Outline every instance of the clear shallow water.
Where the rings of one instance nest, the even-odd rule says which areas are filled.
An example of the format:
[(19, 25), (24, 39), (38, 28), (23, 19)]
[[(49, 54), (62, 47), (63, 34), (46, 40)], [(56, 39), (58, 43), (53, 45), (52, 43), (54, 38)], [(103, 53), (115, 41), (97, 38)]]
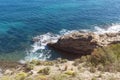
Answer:
[[(89, 29), (94, 30), (95, 26), (99, 26), (100, 28), (104, 28), (109, 27), (113, 24), (117, 24), (117, 28), (119, 28), (120, 18), (120, 0), (0, 0), (0, 59), (3, 59), (18, 60), (25, 57), (26, 56), (26, 52), (24, 52), (30, 48), (31, 48), (31, 44), (34, 44), (31, 42), (32, 38), (32, 37), (50, 32), (56, 34), (58, 34), (62, 29), (73, 30)], [(55, 52), (54, 53), (54, 57), (59, 55)]]

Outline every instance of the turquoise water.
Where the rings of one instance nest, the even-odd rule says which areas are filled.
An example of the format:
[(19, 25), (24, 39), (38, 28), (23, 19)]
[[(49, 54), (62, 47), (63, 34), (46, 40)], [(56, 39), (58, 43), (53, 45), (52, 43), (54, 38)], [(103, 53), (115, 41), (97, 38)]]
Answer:
[[(43, 34), (48, 33), (46, 32), (56, 33), (56, 34), (63, 29), (71, 30), (75, 29), (73, 30), (89, 29), (94, 30), (94, 27), (97, 26), (104, 28), (113, 24), (119, 24), (120, 22), (120, 0), (0, 0), (0, 59), (4, 59), (18, 60), (25, 57), (26, 56), (26, 52), (25, 51), (29, 49), (33, 43), (31, 42), (32, 38), (32, 37)], [(54, 54), (55, 56), (58, 54)]]

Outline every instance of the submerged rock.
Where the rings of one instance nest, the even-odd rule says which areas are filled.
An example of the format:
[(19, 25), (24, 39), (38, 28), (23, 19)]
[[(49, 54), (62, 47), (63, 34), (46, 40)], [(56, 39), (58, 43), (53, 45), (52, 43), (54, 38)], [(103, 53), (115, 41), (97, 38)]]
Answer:
[(99, 47), (103, 47), (108, 45), (111, 44), (119, 43), (120, 41), (120, 32), (116, 33), (110, 33), (98, 34), (91, 32), (82, 32), (79, 31), (75, 32), (61, 36), (57, 42), (55, 43), (48, 43), (48, 46), (56, 49), (63, 52), (68, 53), (81, 54), (79, 55), (91, 54), (95, 48)]

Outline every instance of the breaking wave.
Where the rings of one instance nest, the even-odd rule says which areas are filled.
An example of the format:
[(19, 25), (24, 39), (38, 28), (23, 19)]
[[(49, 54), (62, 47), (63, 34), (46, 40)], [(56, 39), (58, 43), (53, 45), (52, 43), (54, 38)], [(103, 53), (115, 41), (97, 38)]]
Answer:
[(120, 30), (120, 24), (113, 24), (110, 26), (108, 26), (104, 28), (101, 28), (97, 26), (95, 26), (95, 33), (100, 33), (98, 34), (105, 33), (112, 33), (119, 32)]
[[(45, 60), (46, 60), (50, 58), (51, 56), (51, 50), (46, 47), (48, 46), (46, 46), (48, 42), (56, 42), (60, 36), (71, 33), (79, 30), (75, 30), (70, 31), (65, 29), (62, 30), (58, 33), (60, 34), (55, 34), (49, 33), (43, 34), (35, 37), (33, 38), (37, 40), (37, 42), (36, 40), (32, 46), (31, 44), (32, 49), (26, 52), (27, 54), (26, 58), (25, 56), (25, 62), (26, 60), (29, 61), (34, 59)], [(115, 32), (119, 32), (120, 30), (120, 25), (118, 24), (112, 24), (112, 26), (108, 26), (104, 28), (101, 28), (97, 26), (94, 27), (94, 33), (102, 34), (103, 33)], [(93, 31), (89, 29), (90, 30), (80, 30), (81, 31), (87, 32), (88, 31)]]
[(48, 46), (46, 46), (48, 42), (56, 42), (60, 36), (56, 34), (49, 33), (45, 33), (47, 34), (40, 35), (33, 38), (35, 40), (38, 40), (36, 41), (35, 41), (33, 45), (31, 45), (32, 49), (28, 51), (26, 51), (27, 55), (25, 58), (25, 60), (30, 61), (34, 59), (45, 60), (50, 58), (52, 56), (50, 54), (51, 50), (46, 47)]

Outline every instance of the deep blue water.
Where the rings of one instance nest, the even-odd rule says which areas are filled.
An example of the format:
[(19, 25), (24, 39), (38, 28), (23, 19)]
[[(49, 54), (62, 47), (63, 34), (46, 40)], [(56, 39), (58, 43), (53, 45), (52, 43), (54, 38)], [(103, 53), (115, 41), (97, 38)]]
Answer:
[(14, 59), (19, 59), (25, 55), (24, 51), (29, 48), (32, 43), (31, 44), (32, 37), (38, 35), (43, 34), (48, 32), (57, 33), (61, 30), (64, 29), (70, 30), (77, 29), (93, 29), (95, 25), (96, 26), (104, 27), (104, 26), (113, 24), (114, 23), (120, 23), (120, 0), (0, 0), (0, 59), (7, 58)]

